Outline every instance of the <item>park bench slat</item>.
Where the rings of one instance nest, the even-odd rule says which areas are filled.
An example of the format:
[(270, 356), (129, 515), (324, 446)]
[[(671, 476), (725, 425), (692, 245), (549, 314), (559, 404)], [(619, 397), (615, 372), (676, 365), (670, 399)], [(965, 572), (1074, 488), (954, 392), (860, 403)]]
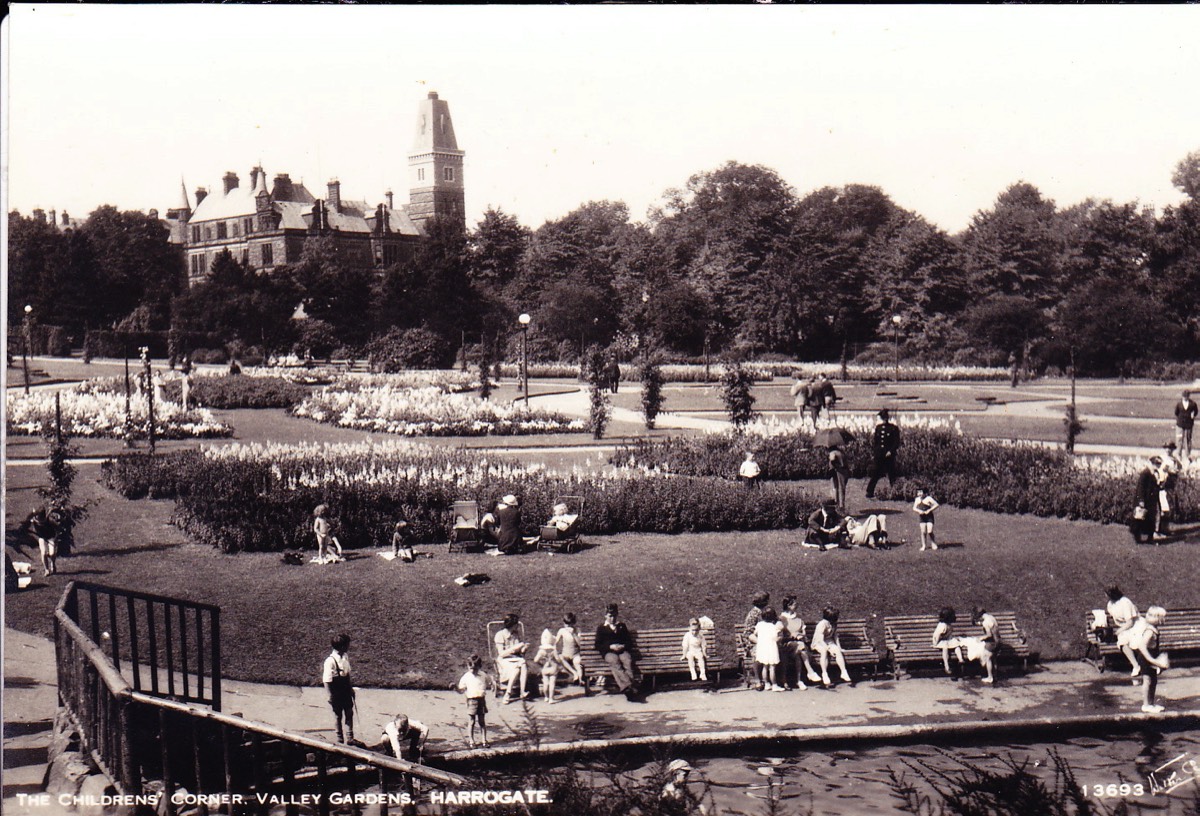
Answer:
[[(885, 643), (893, 677), (899, 679), (902, 667), (928, 663), (942, 664), (942, 650), (932, 645), (932, 636), (938, 622), (937, 615), (927, 615), (891, 616), (884, 618)], [(996, 655), (996, 659), (1005, 660), (1019, 659), (1024, 667), (1033, 652), (1019, 626), (1014, 612), (990, 613), (997, 619), (997, 633), (1002, 644)], [(954, 624), (956, 635), (980, 637), (984, 634), (982, 627), (968, 622)]]
[[(864, 618), (839, 620), (837, 629), (847, 667), (869, 667), (870, 676), (874, 675), (879, 663), (879, 652), (867, 629), (868, 620)], [(740, 664), (744, 663), (747, 643), (747, 633), (744, 624), (737, 624), (734, 628), (735, 640)], [(814, 624), (806, 622), (802, 638), (806, 644), (810, 643)], [(750, 677), (742, 665), (743, 677)]]
[[(629, 630), (634, 644), (632, 649), (639, 671), (656, 683), (658, 676), (688, 673), (687, 662), (681, 659), (681, 643), (687, 627), (665, 629)], [(580, 635), (580, 649), (586, 673), (592, 677), (608, 677), (608, 667), (602, 656), (595, 650), (595, 633), (587, 632)], [(716, 651), (716, 635), (714, 630), (701, 630), (704, 637), (707, 670), (712, 678), (719, 682), (719, 672), (727, 667), (727, 660)]]
[[(1200, 607), (1190, 609), (1168, 610), (1166, 621), (1159, 627), (1159, 646), (1162, 650), (1176, 654), (1181, 653), (1185, 655), (1200, 652)], [(1096, 632), (1090, 629), (1092, 618), (1091, 613), (1085, 613), (1085, 638), (1087, 645), (1084, 658), (1096, 665), (1100, 671), (1105, 671), (1107, 659), (1120, 654), (1120, 650), (1116, 643), (1101, 642)], [(1110, 627), (1115, 625), (1110, 615), (1106, 620)]]

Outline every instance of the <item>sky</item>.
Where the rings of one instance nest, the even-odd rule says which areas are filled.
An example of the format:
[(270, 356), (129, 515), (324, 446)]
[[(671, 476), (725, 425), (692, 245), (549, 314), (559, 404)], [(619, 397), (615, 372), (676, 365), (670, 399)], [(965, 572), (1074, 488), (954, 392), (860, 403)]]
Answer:
[(464, 164), (468, 224), (497, 206), (534, 228), (591, 200), (624, 200), (634, 220), (643, 220), (667, 190), (730, 160), (772, 168), (800, 195), (827, 186), (869, 183), (951, 233), (963, 229), (1009, 185), (1026, 180), (1063, 208), (1090, 197), (1162, 207), (1183, 200), (1169, 179), (1177, 162), (1199, 148), (1200, 6), (792, 6), (390, 7), (316, 6), (111, 6), (14, 4), (4, 32), (6, 210), (54, 209), (80, 218), (100, 204), (163, 213), (181, 199), (180, 186), (219, 188), (224, 171), (235, 170), (246, 184), (253, 165), (301, 179), (319, 196), (335, 176), (346, 198), (378, 203), (390, 187), (403, 203), (418, 102), (434, 89), (449, 103)]

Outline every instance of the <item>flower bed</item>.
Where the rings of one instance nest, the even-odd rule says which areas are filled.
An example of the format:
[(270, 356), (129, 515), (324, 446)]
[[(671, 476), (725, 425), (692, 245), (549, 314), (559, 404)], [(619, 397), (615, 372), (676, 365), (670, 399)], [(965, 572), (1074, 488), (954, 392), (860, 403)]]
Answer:
[[(125, 394), (109, 389), (109, 384), (85, 384), (81, 388), (60, 391), (61, 413), (64, 433), (70, 436), (90, 438), (122, 438), (126, 437)], [(232, 428), (220, 422), (207, 409), (193, 409), (185, 412), (178, 403), (164, 400), (155, 402), (155, 431), (158, 438), (171, 439), (225, 437), (232, 435)], [(6, 427), (9, 434), (36, 435), (53, 426), (55, 419), (55, 395), (49, 391), (37, 391), (26, 394), (10, 391), (6, 396)], [(148, 420), (148, 399), (139, 392), (131, 395), (130, 408), (133, 435), (138, 438), (145, 437)]]
[[(196, 405), (220, 410), (239, 409), (290, 408), (309, 395), (311, 389), (282, 378), (241, 375), (231, 376), (226, 374), (222, 376), (207, 376), (193, 377), (188, 400)], [(177, 402), (182, 402), (182, 379), (173, 379), (163, 385), (163, 394), (167, 399)]]
[(347, 547), (379, 547), (387, 544), (396, 518), (407, 518), (418, 541), (446, 541), (453, 501), (474, 499), (484, 506), (508, 492), (520, 496), (525, 510), (525, 533), (533, 536), (558, 495), (580, 495), (586, 500), (583, 531), (599, 535), (633, 531), (665, 533), (793, 528), (800, 525), (819, 498), (805, 491), (767, 489), (752, 491), (730, 481), (673, 477), (648, 468), (605, 468), (599, 473), (588, 467), (557, 471), (500, 460), (480, 459), (477, 454), (398, 442), (384, 445), (233, 445), (161, 456), (126, 454), (104, 464), (104, 483), (128, 497), (176, 498), (175, 522), (194, 539), (228, 551), (277, 550), (312, 547), (311, 514), (316, 504), (327, 504), (340, 541)]
[(546, 411), (498, 404), (467, 395), (446, 393), (442, 387), (404, 388), (391, 385), (350, 385), (346, 387), (331, 387), (314, 394), (293, 409), (295, 415), (348, 428), (391, 433), (406, 436), (459, 436), (516, 435), (583, 431), (585, 422)]
[[(918, 487), (932, 491), (942, 504), (1006, 513), (1125, 523), (1131, 518), (1139, 464), (1073, 459), (1060, 450), (1030, 443), (1004, 443), (966, 437), (956, 423), (899, 416), (903, 444), (897, 459), (902, 476), (892, 487), (879, 486), (880, 497), (910, 499)], [(778, 422), (757, 425), (741, 437), (729, 432), (660, 440), (641, 440), (616, 452), (610, 461), (617, 466), (642, 466), (690, 476), (734, 478), (746, 450), (755, 450), (764, 481), (828, 478), (827, 449), (814, 447), (812, 433)], [(853, 478), (866, 478), (871, 470), (870, 432), (875, 420), (865, 417), (843, 417), (844, 424), (856, 437), (844, 450)], [(1181, 477), (1174, 493), (1174, 519), (1181, 521), (1200, 520), (1200, 484), (1190, 471)]]

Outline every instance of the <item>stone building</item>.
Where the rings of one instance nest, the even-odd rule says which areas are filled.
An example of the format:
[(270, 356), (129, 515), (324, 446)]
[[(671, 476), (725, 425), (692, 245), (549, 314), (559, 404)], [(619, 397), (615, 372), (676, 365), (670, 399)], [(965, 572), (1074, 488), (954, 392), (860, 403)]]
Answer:
[(429, 220), (435, 217), (452, 217), (465, 226), (463, 151), (459, 151), (447, 102), (431, 91), (419, 106), (415, 140), (409, 155), (410, 182), (409, 203), (397, 205), (390, 189), (377, 204), (344, 198), (337, 178), (328, 181), (324, 197), (318, 198), (300, 182), (293, 181), (287, 173), (278, 173), (270, 183), (262, 166), (252, 168), (246, 186), (235, 172), (226, 172), (220, 192), (197, 188), (193, 203), (182, 183), (179, 202), (165, 214), (172, 242), (182, 245), (190, 283), (206, 277), (216, 256), (226, 250), (253, 270), (267, 270), (298, 261), (308, 238), (332, 238), (340, 258), (355, 266), (378, 269), (412, 258)]

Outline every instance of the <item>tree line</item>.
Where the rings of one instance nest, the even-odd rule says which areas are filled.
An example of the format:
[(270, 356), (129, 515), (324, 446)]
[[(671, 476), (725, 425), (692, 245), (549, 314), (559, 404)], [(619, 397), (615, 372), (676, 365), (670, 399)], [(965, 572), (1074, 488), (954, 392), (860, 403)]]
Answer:
[[(667, 190), (644, 222), (633, 221), (622, 202), (592, 201), (533, 230), (500, 209), (489, 209), (472, 230), (435, 219), (414, 258), (376, 273), (342, 264), (332, 242), (310, 239), (300, 261), (266, 275), (248, 270), (227, 253), (216, 258), (207, 280), (188, 289), (181, 256), (156, 217), (100, 206), (78, 230), (61, 231), (38, 218), (10, 212), (10, 326), (19, 323), (24, 303), (33, 304), (39, 320), (80, 336), (89, 328), (211, 333), (239, 349), (349, 354), (396, 346), (423, 349), (430, 361), (448, 362), (462, 344), (500, 354), (517, 335), (517, 314), (531, 314), (530, 346), (534, 358), (577, 360), (588, 346), (615, 344), (630, 355), (649, 348), (683, 358), (722, 353), (815, 360), (891, 358), (894, 342), (906, 359), (933, 364), (1022, 364), (1037, 369), (1074, 363), (1083, 374), (1133, 373), (1160, 362), (1195, 359), (1200, 337), (1200, 154), (1199, 150), (1179, 161), (1172, 179), (1186, 199), (1158, 213), (1134, 203), (1089, 200), (1061, 209), (1029, 182), (1013, 183), (958, 234), (948, 234), (867, 184), (822, 188), (800, 196), (770, 168), (733, 162), (692, 176), (682, 188)], [(307, 320), (292, 319), (300, 304)]]

